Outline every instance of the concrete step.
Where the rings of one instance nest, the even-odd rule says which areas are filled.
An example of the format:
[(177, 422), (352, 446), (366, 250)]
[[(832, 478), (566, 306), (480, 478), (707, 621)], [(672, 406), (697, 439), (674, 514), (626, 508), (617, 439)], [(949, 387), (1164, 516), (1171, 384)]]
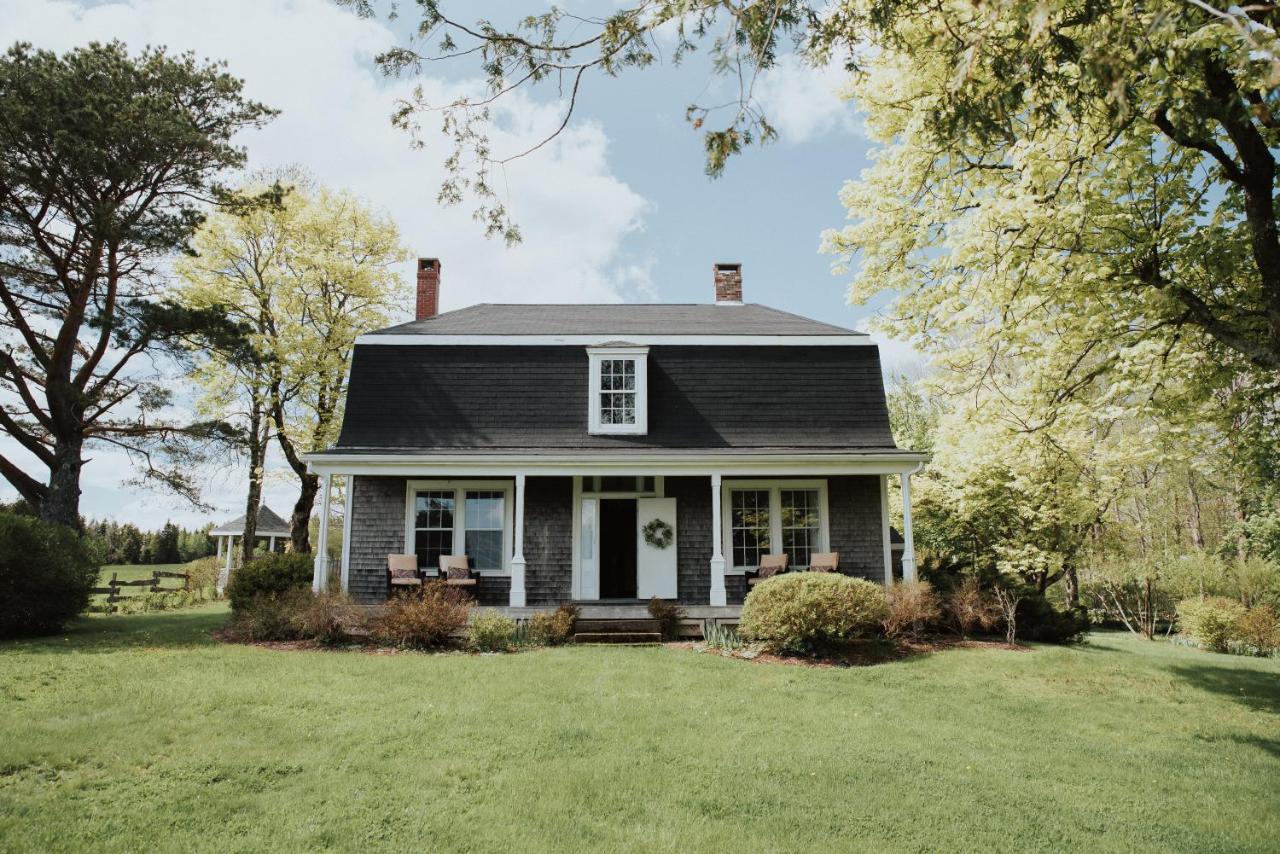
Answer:
[(601, 633), (618, 632), (631, 633), (635, 632), (646, 633), (660, 632), (660, 625), (657, 620), (641, 618), (616, 618), (612, 619), (600, 618), (588, 619), (578, 618), (575, 623), (575, 631), (586, 633)]
[(630, 632), (613, 631), (609, 632), (578, 632), (573, 636), (576, 644), (613, 644), (636, 645), (659, 645), (662, 640), (661, 634), (657, 632)]

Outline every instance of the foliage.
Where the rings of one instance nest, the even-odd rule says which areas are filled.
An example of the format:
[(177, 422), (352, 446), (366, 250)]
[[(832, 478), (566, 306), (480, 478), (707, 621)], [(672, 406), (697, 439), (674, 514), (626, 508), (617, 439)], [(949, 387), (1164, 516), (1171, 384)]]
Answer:
[(0, 513), (0, 636), (33, 635), (57, 632), (88, 607), (91, 590), (97, 578), (97, 557), (82, 538), (70, 528), (29, 516)]
[(300, 636), (297, 617), (311, 595), (305, 588), (294, 587), (276, 593), (256, 593), (248, 596), (233, 610), (228, 629), (232, 637), (249, 642), (280, 641), (298, 640)]
[(1176, 599), (1167, 588), (1158, 566), (1135, 561), (1108, 561), (1098, 560), (1089, 564), (1081, 575), (1081, 588), (1085, 600), (1090, 607), (1123, 624), (1131, 632), (1153, 639), (1160, 623), (1172, 621)]
[(650, 599), (647, 605), (647, 611), (651, 618), (657, 621), (663, 639), (668, 641), (673, 640), (679, 636), (681, 623), (687, 615), (685, 610), (677, 602), (654, 597)]
[(968, 576), (945, 595), (944, 610), (947, 617), (962, 637), (967, 637), (977, 631), (989, 631), (997, 625), (999, 619), (998, 606), (991, 595), (984, 590), (976, 577)]
[(1182, 600), (1176, 607), (1180, 628), (1188, 635), (1209, 649), (1221, 652), (1227, 651), (1229, 643), (1237, 637), (1239, 623), (1247, 609), (1237, 601), (1215, 596)]
[(529, 644), (537, 646), (553, 646), (565, 643), (573, 636), (575, 624), (579, 614), (579, 608), (571, 605), (561, 605), (553, 612), (540, 611), (532, 615), (527, 622), (527, 636)]
[(216, 589), (217, 582), (224, 565), (215, 557), (211, 556), (194, 560), (182, 566), (179, 571), (186, 573), (188, 577), (186, 586), (189, 591), (202, 591)]
[(1000, 611), (1000, 617), (1005, 629), (1006, 641), (1009, 645), (1013, 645), (1017, 639), (1017, 626), (1018, 608), (1023, 595), (1018, 589), (996, 586), (993, 591), (995, 599)]
[[(256, 479), (251, 481), (247, 505), (256, 507), (270, 426), (285, 459), (299, 480), (301, 491), (291, 522), (294, 551), (310, 551), (308, 524), (319, 486), (318, 477), (308, 471), (302, 455), (328, 446), (336, 440), (355, 337), (370, 329), (386, 325), (407, 303), (407, 289), (395, 266), (409, 257), (393, 221), (349, 192), (331, 190), (294, 171), (267, 177), (244, 187), (234, 197), (238, 203), (208, 218), (194, 238), (195, 254), (178, 263), (181, 303), (193, 310), (215, 310), (236, 321), (245, 332), (243, 346), (202, 349), (191, 374), (200, 392), (198, 407), (206, 416), (237, 412)], [(276, 199), (275, 205), (252, 204), (263, 194)]]
[(1020, 637), (1025, 640), (1047, 643), (1062, 644), (1080, 642), (1090, 627), (1087, 611), (1083, 608), (1058, 609), (1043, 595), (1032, 593), (1022, 596), (1016, 607), (1017, 630)]
[(214, 334), (228, 325), (218, 312), (188, 310), (164, 298), (162, 267), (182, 247), (219, 194), (218, 175), (244, 163), (244, 152), (231, 143), (235, 133), (264, 123), (273, 112), (242, 97), (242, 83), (217, 65), (151, 48), (131, 57), (121, 43), (94, 43), (59, 55), (18, 43), (0, 58), (0, 339), (0, 385), (7, 401), (0, 411), (0, 427), (30, 454), (44, 477), (0, 456), (0, 472), (48, 520), (76, 526), (86, 442), (124, 449), (139, 467), (140, 477), (194, 500), (198, 495), (190, 464), (229, 436), (220, 420), (189, 422), (167, 413), (174, 387), (154, 372), (152, 354), (178, 354), (187, 334)]
[(478, 652), (505, 652), (513, 646), (516, 632), (516, 625), (515, 621), (493, 610), (482, 610), (472, 618), (468, 628), (468, 648)]
[(369, 625), (372, 638), (378, 643), (405, 648), (431, 649), (452, 645), (455, 641), (454, 636), (466, 628), (472, 605), (469, 597), (459, 589), (435, 581), (423, 586), (419, 594), (392, 598), (371, 619)]
[(747, 644), (734, 628), (716, 623), (709, 623), (705, 630), (704, 645), (706, 649), (721, 652), (735, 652), (747, 648)]
[(938, 621), (942, 614), (941, 602), (928, 581), (902, 582), (894, 583), (886, 592), (888, 612), (881, 624), (887, 637), (894, 638), (905, 636), (916, 637), (928, 626)]
[(1272, 654), (1280, 649), (1280, 616), (1271, 605), (1259, 605), (1248, 609), (1237, 621), (1235, 635), (1236, 639), (1251, 650), (1253, 654), (1264, 656)]
[(872, 634), (889, 614), (883, 586), (835, 573), (804, 573), (782, 574), (766, 580), (752, 589), (743, 605), (739, 631), (744, 640), (760, 642), (768, 650), (810, 653)]
[(210, 588), (196, 589), (165, 590), (122, 597), (116, 604), (119, 614), (137, 614), (178, 610), (205, 604), (213, 599), (214, 589)]
[(253, 599), (260, 596), (278, 596), (300, 589), (308, 589), (313, 577), (313, 563), (310, 555), (294, 553), (264, 555), (246, 563), (233, 572), (225, 590), (233, 611), (241, 610)]
[(345, 594), (324, 591), (312, 594), (308, 591), (306, 596), (298, 596), (290, 600), (299, 604), (294, 616), (294, 623), (298, 636), (326, 645), (343, 644), (351, 639), (351, 631), (363, 625), (365, 618), (364, 610)]

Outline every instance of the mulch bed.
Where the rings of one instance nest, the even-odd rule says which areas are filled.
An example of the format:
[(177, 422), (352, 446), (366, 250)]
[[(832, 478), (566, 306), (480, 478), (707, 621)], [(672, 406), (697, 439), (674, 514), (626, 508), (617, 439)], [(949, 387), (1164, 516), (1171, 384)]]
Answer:
[(680, 642), (670, 646), (747, 661), (814, 668), (838, 668), (871, 666), (909, 659), (953, 649), (990, 649), (1030, 653), (1031, 648), (1015, 644), (1011, 646), (1002, 640), (962, 639), (942, 636), (899, 641), (895, 643), (880, 641), (865, 641), (820, 655), (806, 656), (790, 654), (778, 654), (748, 650), (722, 651), (708, 649), (700, 642)]

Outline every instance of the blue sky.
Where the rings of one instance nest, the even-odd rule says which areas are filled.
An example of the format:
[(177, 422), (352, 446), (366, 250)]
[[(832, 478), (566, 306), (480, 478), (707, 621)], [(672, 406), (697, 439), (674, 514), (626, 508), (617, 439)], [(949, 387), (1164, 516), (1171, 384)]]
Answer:
[[(513, 249), (483, 237), (467, 206), (442, 211), (434, 202), (446, 145), (429, 131), (426, 151), (412, 150), (407, 137), (388, 123), (394, 100), (408, 93), (410, 83), (385, 79), (374, 69), (372, 57), (408, 32), (412, 3), (399, 23), (361, 20), (327, 0), (120, 0), (87, 4), (70, 0), (0, 0), (0, 41), (26, 40), (56, 50), (116, 37), (135, 49), (153, 43), (225, 61), (245, 81), (248, 94), (283, 111), (269, 127), (242, 136), (253, 169), (299, 164), (329, 186), (349, 188), (396, 218), (404, 241), (417, 254), (442, 258), (442, 306), (445, 310), (477, 302), (711, 301), (713, 262), (742, 261), (746, 299), (843, 325), (857, 326), (870, 311), (846, 304), (846, 280), (830, 274), (831, 259), (818, 253), (821, 231), (845, 222), (837, 190), (867, 165), (868, 141), (860, 135), (855, 107), (838, 99), (839, 71), (807, 69), (791, 58), (761, 81), (756, 90), (781, 133), (778, 142), (735, 158), (719, 180), (705, 177), (700, 136), (684, 122), (684, 108), (693, 101), (725, 101), (729, 85), (712, 79), (701, 56), (681, 67), (662, 66), (609, 79), (587, 79), (573, 126), (554, 144), (509, 167), (502, 183), (526, 241)], [(170, 518), (192, 525), (210, 518), (169, 497), (119, 487), (129, 470), (124, 458), (100, 449), (86, 469), (83, 512), (157, 525)], [(496, 154), (522, 150), (559, 123), (562, 109), (549, 89), (518, 95), (503, 106), (494, 140)], [(466, 59), (429, 66), (432, 77), (420, 81), (435, 102), (478, 90), (478, 67)], [(206, 495), (218, 518), (238, 513), (244, 471), (229, 463), (206, 472)], [(487, 9), (507, 20), (546, 7), (535, 2), (457, 2), (445, 5), (473, 20)], [(267, 502), (281, 513), (291, 504), (296, 491), (274, 458)], [(910, 348), (894, 343), (883, 350), (888, 366), (912, 361)], [(603, 14), (617, 3), (570, 0), (574, 12)], [(6, 437), (0, 444), (21, 460)]]

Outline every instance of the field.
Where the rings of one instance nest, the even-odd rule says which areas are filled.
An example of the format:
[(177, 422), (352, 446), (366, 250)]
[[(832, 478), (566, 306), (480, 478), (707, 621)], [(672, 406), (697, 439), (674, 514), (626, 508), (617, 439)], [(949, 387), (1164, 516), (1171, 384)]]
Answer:
[(443, 850), (494, 851), (593, 850), (698, 851), (929, 850), (1274, 851), (1280, 828), (1280, 662), (1228, 657), (1107, 633), (1075, 648), (1036, 647), (1030, 652), (964, 648), (872, 668), (826, 669), (736, 661), (676, 648), (563, 648), (500, 656), (295, 652), (214, 643), (208, 635), (226, 617), (222, 605), (179, 612), (86, 619), (64, 637), (0, 644), (0, 848), (16, 851)]

